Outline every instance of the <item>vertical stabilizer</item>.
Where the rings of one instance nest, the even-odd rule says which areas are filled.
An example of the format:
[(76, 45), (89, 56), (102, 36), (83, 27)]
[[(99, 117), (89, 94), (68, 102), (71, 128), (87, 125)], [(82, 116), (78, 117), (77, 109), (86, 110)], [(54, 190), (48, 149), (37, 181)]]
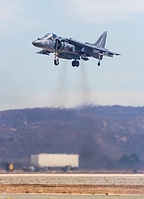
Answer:
[(105, 31), (99, 38), (96, 42), (95, 45), (99, 47), (105, 48), (106, 41), (107, 35), (107, 31)]

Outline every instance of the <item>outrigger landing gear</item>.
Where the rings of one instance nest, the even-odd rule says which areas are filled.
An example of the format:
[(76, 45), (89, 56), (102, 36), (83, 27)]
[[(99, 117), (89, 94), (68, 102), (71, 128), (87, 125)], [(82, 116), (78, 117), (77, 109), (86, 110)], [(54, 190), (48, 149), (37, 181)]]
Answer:
[(99, 53), (98, 57), (99, 61), (98, 62), (98, 66), (100, 66), (101, 55)]
[(72, 66), (74, 67), (76, 67), (74, 66), (79, 67), (79, 61), (75, 60), (73, 61), (72, 62)]
[(59, 65), (59, 59), (56, 53), (54, 55), (54, 63), (55, 65)]

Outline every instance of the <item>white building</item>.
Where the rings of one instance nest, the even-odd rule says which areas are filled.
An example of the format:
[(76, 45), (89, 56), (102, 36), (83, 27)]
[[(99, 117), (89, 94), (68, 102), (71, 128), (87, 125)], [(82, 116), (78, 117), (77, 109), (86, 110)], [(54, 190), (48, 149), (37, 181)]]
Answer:
[(41, 154), (37, 154), (31, 155), (31, 164), (35, 166), (42, 167), (64, 167), (69, 166), (73, 168), (78, 168), (79, 166), (79, 155), (77, 154), (48, 154), (45, 153)]

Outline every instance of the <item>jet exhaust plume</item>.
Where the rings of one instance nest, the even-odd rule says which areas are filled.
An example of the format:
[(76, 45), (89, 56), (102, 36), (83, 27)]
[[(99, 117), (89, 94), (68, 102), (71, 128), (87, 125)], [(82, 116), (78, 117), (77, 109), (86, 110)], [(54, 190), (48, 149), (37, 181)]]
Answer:
[(65, 103), (66, 105), (68, 100), (67, 91), (66, 92), (67, 88), (67, 68), (68, 68), (67, 64), (69, 63), (66, 62), (62, 62), (64, 63), (59, 69), (58, 67), (57, 78), (57, 86), (56, 90), (53, 95), (51, 100), (50, 105), (52, 107), (64, 107)]
[(80, 74), (80, 86), (79, 84), (80, 94), (81, 94), (80, 97), (81, 99), (80, 100), (82, 104), (83, 105), (87, 105), (91, 104), (91, 90), (89, 84), (87, 73), (85, 66), (85, 65), (84, 61), (81, 61)]

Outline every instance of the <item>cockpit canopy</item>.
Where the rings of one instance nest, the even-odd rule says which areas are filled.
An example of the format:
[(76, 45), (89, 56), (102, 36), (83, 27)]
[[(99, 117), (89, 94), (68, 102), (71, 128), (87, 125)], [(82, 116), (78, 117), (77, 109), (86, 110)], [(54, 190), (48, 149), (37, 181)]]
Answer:
[(53, 40), (57, 38), (57, 35), (56, 35), (52, 33), (48, 33), (42, 38), (44, 39), (48, 39)]

